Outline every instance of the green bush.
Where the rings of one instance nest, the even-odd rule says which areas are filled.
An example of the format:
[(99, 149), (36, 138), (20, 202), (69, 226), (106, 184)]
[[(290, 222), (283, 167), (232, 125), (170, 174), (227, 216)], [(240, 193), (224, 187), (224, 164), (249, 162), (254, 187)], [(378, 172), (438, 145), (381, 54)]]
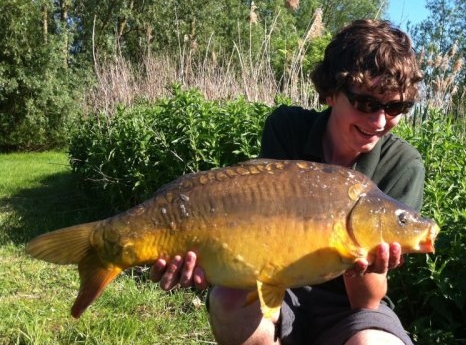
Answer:
[(241, 98), (231, 101), (207, 101), (195, 89), (184, 91), (178, 86), (173, 86), (173, 97), (159, 100), (154, 104), (142, 103), (129, 108), (121, 108), (112, 116), (102, 114), (79, 119), (73, 127), (69, 149), (72, 169), (98, 188), (104, 190), (107, 198), (111, 204), (120, 209), (128, 207), (149, 197), (157, 188), (183, 174), (232, 164), (256, 157), (259, 151), (263, 122), (271, 110), (268, 106), (258, 103), (250, 103)]
[(426, 179), (423, 214), (433, 218), (439, 223), (441, 230), (436, 246), (436, 253), (432, 255), (413, 255), (407, 258), (407, 263), (401, 269), (393, 271), (390, 286), (390, 294), (397, 302), (397, 311), (406, 326), (415, 336), (420, 344), (450, 344), (466, 340), (466, 227), (466, 145), (464, 125), (439, 112), (431, 111), (421, 125), (406, 125), (398, 127), (400, 134), (418, 148), (424, 160), (426, 168)]

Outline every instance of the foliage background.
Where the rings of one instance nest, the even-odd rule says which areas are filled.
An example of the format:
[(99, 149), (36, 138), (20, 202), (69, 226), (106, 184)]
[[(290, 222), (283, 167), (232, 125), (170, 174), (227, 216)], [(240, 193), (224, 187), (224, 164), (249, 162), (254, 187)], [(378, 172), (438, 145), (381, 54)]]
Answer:
[[(96, 208), (104, 206), (113, 211), (121, 210), (148, 197), (157, 187), (184, 173), (234, 163), (257, 155), (262, 125), (266, 115), (279, 103), (290, 103), (310, 107), (319, 107), (308, 76), (333, 34), (346, 23), (361, 17), (379, 18), (384, 12), (387, 2), (380, 0), (348, 1), (316, 0), (302, 1), (296, 10), (286, 9), (281, 0), (234, 1), (193, 0), (139, 1), (37, 0), (0, 0), (0, 152), (62, 148), (68, 151), (78, 192), (87, 194), (86, 203)], [(466, 9), (463, 0), (427, 0), (430, 17), (418, 25), (408, 27), (425, 74), (422, 97), (418, 107), (396, 131), (418, 148), (425, 160), (427, 172), (423, 213), (438, 220), (442, 228), (435, 255), (409, 257), (405, 266), (391, 274), (390, 294), (397, 304), (397, 312), (415, 340), (422, 344), (457, 344), (466, 342), (466, 288), (464, 279), (466, 236), (464, 226), (466, 216), (465, 73), (464, 64), (466, 21), (462, 15)], [(10, 243), (9, 234), (20, 232), (13, 244), (20, 246), (33, 235), (33, 221), (26, 226), (10, 225), (9, 198), (5, 203), (8, 211), (0, 214), (6, 232), (0, 236), (1, 243)], [(70, 224), (81, 218), (65, 218), (60, 221)], [(19, 260), (16, 254), (9, 257), (15, 262)]]
[[(389, 294), (397, 303), (396, 311), (407, 328), (419, 344), (460, 344), (466, 341), (466, 284), (463, 273), (466, 267), (466, 233), (465, 229), (466, 217), (466, 134), (464, 123), (457, 123), (452, 115), (446, 115), (440, 111), (432, 110), (427, 112), (429, 117), (416, 124), (405, 122), (397, 130), (398, 134), (405, 138), (418, 149), (423, 158), (426, 169), (426, 182), (422, 214), (436, 220), (441, 229), (436, 245), (436, 253), (432, 255), (409, 255), (402, 269), (391, 272), (389, 287)], [(427, 114), (423, 110), (419, 109), (414, 115)], [(416, 121), (415, 115), (411, 120)]]
[(154, 103), (142, 103), (129, 108), (120, 108), (109, 118), (104, 115), (80, 118), (71, 132), (69, 151), (72, 169), (86, 181), (89, 189), (96, 188), (107, 196), (107, 202), (115, 209), (125, 209), (151, 196), (157, 187), (174, 179), (182, 174), (234, 164), (257, 156), (260, 148), (260, 136), (265, 119), (272, 109), (261, 103), (248, 102), (243, 98), (223, 102), (206, 100), (197, 89), (181, 90), (180, 85), (173, 85), (172, 96), (160, 99)]

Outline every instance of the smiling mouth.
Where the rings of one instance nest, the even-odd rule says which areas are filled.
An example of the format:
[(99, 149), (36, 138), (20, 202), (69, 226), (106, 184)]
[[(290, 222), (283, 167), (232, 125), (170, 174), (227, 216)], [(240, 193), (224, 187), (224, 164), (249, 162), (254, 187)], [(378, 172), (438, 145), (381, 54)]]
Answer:
[(365, 136), (368, 137), (378, 136), (384, 131), (382, 130), (374, 132), (367, 131), (357, 126), (355, 126), (358, 131), (359, 132)]

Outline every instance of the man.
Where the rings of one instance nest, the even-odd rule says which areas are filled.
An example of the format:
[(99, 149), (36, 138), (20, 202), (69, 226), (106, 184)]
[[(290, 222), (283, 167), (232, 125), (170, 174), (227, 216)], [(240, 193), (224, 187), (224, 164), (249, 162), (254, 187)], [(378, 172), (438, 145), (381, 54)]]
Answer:
[[(321, 101), (330, 107), (322, 112), (295, 107), (280, 106), (270, 115), (265, 124), (261, 149), (261, 157), (279, 159), (301, 159), (345, 166), (362, 172), (372, 179), (382, 191), (416, 209), (421, 207), (425, 172), (420, 155), (413, 147), (390, 132), (413, 105), (418, 93), (418, 84), (422, 79), (409, 37), (386, 21), (358, 20), (341, 30), (326, 48), (324, 59), (313, 71), (312, 79)], [(369, 268), (366, 260), (361, 260), (342, 277), (320, 285), (288, 290), (278, 320), (263, 319), (258, 302), (244, 307), (247, 291), (215, 286), (210, 289), (207, 303), (213, 332), (219, 344), (347, 344), (412, 344), (386, 297), (388, 269), (398, 266), (401, 262), (400, 247), (397, 243), (381, 243), (374, 262)], [(184, 258), (177, 256), (169, 264), (160, 259), (152, 268), (152, 279), (160, 282), (162, 288), (169, 289), (176, 285), (206, 288), (208, 284), (200, 267), (196, 267), (195, 253), (189, 252)]]

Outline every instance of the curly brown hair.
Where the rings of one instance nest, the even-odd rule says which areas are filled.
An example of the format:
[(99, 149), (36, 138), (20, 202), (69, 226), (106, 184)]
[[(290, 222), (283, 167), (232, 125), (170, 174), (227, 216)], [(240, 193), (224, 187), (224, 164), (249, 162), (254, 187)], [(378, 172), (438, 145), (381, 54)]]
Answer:
[[(418, 95), (419, 82), (423, 80), (411, 41), (407, 34), (392, 25), (389, 21), (363, 19), (355, 21), (338, 32), (326, 48), (323, 61), (318, 64), (311, 74), (311, 78), (318, 93), (320, 102), (325, 103), (326, 98), (335, 94), (342, 90), (356, 86), (382, 93), (387, 92), (400, 92), (402, 99), (415, 100)], [(375, 78), (379, 78), (377, 84), (371, 83)]]

